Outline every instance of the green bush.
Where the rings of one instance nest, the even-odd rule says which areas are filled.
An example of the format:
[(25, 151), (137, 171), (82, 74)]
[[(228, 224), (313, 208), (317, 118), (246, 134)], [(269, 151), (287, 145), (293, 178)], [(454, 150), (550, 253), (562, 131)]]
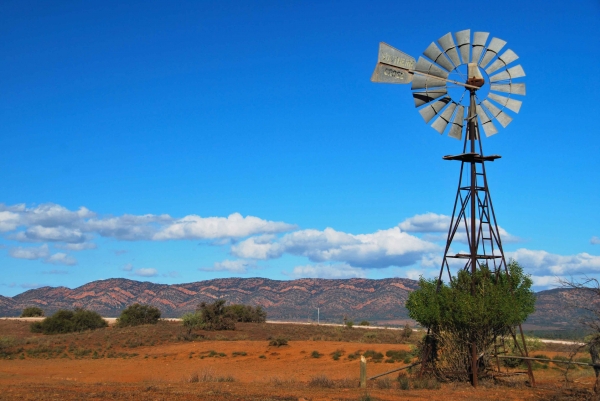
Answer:
[(364, 320), (360, 322), (359, 325), (362, 326), (370, 326), (370, 323), (368, 321)]
[(184, 327), (187, 331), (187, 337), (190, 338), (192, 337), (192, 331), (195, 330), (204, 328), (204, 324), (201, 313), (196, 312), (192, 312), (182, 315), (182, 323)]
[(150, 305), (143, 305), (136, 303), (129, 306), (121, 312), (120, 316), (117, 318), (116, 327), (122, 327), (135, 326), (147, 324), (156, 324), (160, 318), (161, 314), (159, 309)]
[(353, 328), (354, 322), (352, 321), (346, 321), (345, 324), (346, 328), (351, 329)]
[(271, 340), (270, 339), (269, 345), (278, 347), (288, 345), (288, 339), (280, 336), (279, 336), (275, 338)]
[(236, 314), (225, 306), (226, 300), (218, 300), (209, 304), (203, 302), (199, 305), (196, 312), (201, 315), (205, 331), (206, 330), (235, 330), (235, 323), (237, 320)]
[(259, 306), (253, 307), (249, 305), (237, 304), (232, 304), (234, 305), (229, 305), (224, 308), (227, 313), (231, 313), (234, 317), (237, 322), (244, 322), (265, 323), (267, 315), (265, 311)]
[(319, 358), (324, 354), (322, 354), (315, 350), (311, 353), (311, 357), (315, 358)]
[(81, 332), (87, 330), (92, 330), (100, 328), (107, 327), (108, 323), (96, 312), (78, 308), (73, 311), (67, 310), (59, 310), (53, 315), (44, 319), (42, 322), (35, 322), (31, 324), (30, 329), (33, 333), (54, 334), (76, 332)]
[(44, 316), (44, 312), (41, 308), (37, 307), (26, 307), (22, 312), (20, 316), (21, 318), (32, 317), (42, 317)]

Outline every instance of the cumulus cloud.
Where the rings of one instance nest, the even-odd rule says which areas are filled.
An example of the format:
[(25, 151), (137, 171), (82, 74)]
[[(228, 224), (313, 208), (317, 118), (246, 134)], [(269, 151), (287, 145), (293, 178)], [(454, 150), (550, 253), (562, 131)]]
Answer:
[(158, 273), (157, 269), (153, 268), (138, 268), (140, 269), (136, 269), (133, 271), (133, 275), (141, 277), (153, 277), (158, 275)]
[(436, 245), (403, 232), (397, 227), (378, 231), (374, 233), (353, 235), (327, 228), (322, 231), (309, 229), (293, 232), (285, 235), (279, 239), (263, 236), (253, 237), (232, 246), (232, 254), (238, 257), (256, 259), (268, 259), (277, 258), (286, 253), (299, 256), (304, 256), (314, 262), (322, 262), (333, 261), (346, 263), (352, 267), (375, 268), (381, 268), (391, 266), (406, 266), (417, 262), (425, 252), (429, 252), (439, 249)]
[[(416, 215), (405, 220), (398, 225), (401, 230), (406, 232), (421, 233), (425, 234), (422, 239), (429, 241), (446, 241), (451, 221), (451, 217), (446, 215), (437, 214), (429, 213)], [(520, 242), (521, 239), (509, 233), (503, 227), (498, 227), (499, 234), (503, 243), (509, 243)], [(467, 237), (463, 223), (461, 223), (461, 227), (456, 233), (453, 240), (457, 242), (467, 243)], [(470, 228), (470, 221), (466, 221), (466, 227)]]
[(86, 236), (78, 229), (67, 228), (62, 226), (56, 227), (46, 227), (37, 225), (29, 228), (26, 231), (17, 233), (14, 237), (17, 241), (26, 242), (62, 242), (74, 244), (81, 244), (86, 240)]
[(62, 244), (58, 243), (53, 246), (56, 248), (65, 250), (78, 251), (93, 249), (97, 249), (97, 245), (94, 243), (89, 242), (86, 242), (82, 243), (72, 243)]
[(9, 255), (14, 258), (33, 260), (41, 260), (45, 263), (56, 264), (73, 265), (77, 264), (77, 260), (70, 256), (64, 253), (59, 253), (51, 254), (47, 244), (44, 244), (39, 247), (14, 247), (9, 250)]
[(243, 217), (240, 213), (233, 213), (226, 218), (222, 217), (209, 217), (205, 218), (195, 215), (190, 215), (175, 221), (163, 228), (153, 236), (153, 239), (160, 240), (185, 239), (208, 239), (231, 238), (240, 238), (258, 234), (279, 233), (292, 230), (296, 226), (281, 222), (268, 221), (252, 216)]
[(48, 245), (45, 244), (39, 247), (14, 247), (9, 250), (9, 255), (14, 258), (33, 260), (38, 259), (43, 259), (49, 257), (50, 253)]
[(284, 274), (297, 278), (325, 278), (332, 279), (355, 278), (362, 278), (366, 277), (366, 273), (364, 269), (353, 267), (345, 263), (338, 263), (336, 264), (321, 264), (300, 266), (296, 266), (290, 273), (284, 272)]
[(600, 244), (600, 238), (596, 236), (593, 236), (590, 241), (590, 243), (596, 245)]
[(248, 270), (256, 267), (255, 262), (239, 259), (237, 260), (225, 260), (221, 262), (216, 262), (213, 267), (207, 268), (199, 268), (200, 271), (212, 272), (221, 271), (226, 271), (234, 273), (241, 273), (239, 274), (247, 273)]
[(581, 253), (574, 255), (566, 255), (566, 256), (554, 254), (541, 250), (530, 250), (521, 248), (514, 252), (507, 252), (506, 256), (515, 260), (524, 267), (526, 272), (539, 276), (581, 274), (596, 273), (600, 272), (600, 256), (596, 256), (585, 253)]
[(156, 215), (152, 214), (138, 215), (126, 214), (119, 216), (100, 216), (84, 207), (72, 211), (58, 204), (48, 203), (33, 207), (27, 207), (23, 204), (8, 206), (0, 203), (0, 232), (11, 233), (8, 238), (22, 242), (53, 242), (63, 244), (72, 244), (68, 249), (76, 250), (93, 249), (89, 244), (95, 235), (125, 241), (141, 241), (192, 240), (205, 239), (226, 243), (230, 240), (256, 235), (282, 233), (296, 228), (296, 226), (282, 222), (271, 221), (252, 216), (243, 216), (236, 212), (226, 217), (203, 217), (196, 215), (189, 215), (182, 218), (174, 218), (167, 214)]
[(450, 225), (451, 220), (450, 216), (432, 213), (430, 212), (425, 214), (416, 215), (403, 221), (398, 226), (402, 231), (411, 232), (429, 233), (436, 232), (447, 232)]
[(76, 265), (78, 261), (74, 258), (64, 253), (55, 253), (44, 260), (45, 263), (58, 264), (71, 265), (69, 266)]

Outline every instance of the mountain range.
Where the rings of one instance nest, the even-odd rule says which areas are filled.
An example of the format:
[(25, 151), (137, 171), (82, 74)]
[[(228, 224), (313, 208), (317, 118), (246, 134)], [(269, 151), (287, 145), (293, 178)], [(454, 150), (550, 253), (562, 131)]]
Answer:
[[(403, 278), (371, 279), (300, 279), (288, 281), (281, 281), (262, 278), (227, 278), (172, 285), (151, 283), (119, 278), (95, 281), (73, 289), (65, 287), (43, 287), (26, 291), (13, 297), (0, 296), (0, 316), (18, 316), (26, 306), (40, 306), (48, 315), (60, 309), (72, 309), (78, 307), (94, 310), (106, 317), (115, 317), (127, 306), (137, 302), (157, 306), (165, 317), (178, 317), (186, 312), (193, 311), (199, 303), (223, 299), (230, 303), (247, 304), (263, 307), (267, 312), (269, 320), (294, 321), (316, 321), (318, 308), (321, 321), (340, 322), (346, 317), (355, 321), (366, 320), (383, 324), (402, 324), (408, 320), (408, 313), (404, 305), (409, 293), (418, 287), (418, 281)], [(568, 329), (577, 324), (581, 314), (566, 306), (576, 301), (580, 303), (585, 295), (569, 289), (553, 289), (537, 293), (536, 312), (529, 317), (525, 325), (531, 329)]]

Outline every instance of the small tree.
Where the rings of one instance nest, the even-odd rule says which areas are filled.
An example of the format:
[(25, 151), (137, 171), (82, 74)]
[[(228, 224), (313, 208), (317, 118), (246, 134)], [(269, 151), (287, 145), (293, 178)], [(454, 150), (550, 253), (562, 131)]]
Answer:
[[(410, 293), (406, 305), (410, 317), (430, 330), (431, 335), (425, 338), (421, 346), (422, 350), (434, 359), (430, 361), (442, 376), (447, 372), (463, 372), (456, 375), (460, 379), (468, 379), (471, 368), (471, 344), (475, 341), (478, 353), (488, 353), (496, 338), (508, 335), (511, 328), (521, 323), (534, 311), (535, 296), (531, 288), (532, 282), (517, 262), (511, 261), (508, 266), (509, 276), (503, 271), (496, 274), (483, 265), (473, 276), (465, 270), (459, 270), (457, 277), (453, 277), (450, 284), (441, 283), (438, 288), (437, 279), (428, 280), (421, 278), (419, 282), (420, 288)], [(444, 349), (443, 355), (437, 355), (437, 349)]]
[(200, 314), (204, 325), (204, 329), (209, 330), (234, 330), (237, 317), (234, 313), (225, 306), (226, 300), (218, 300), (210, 304), (203, 302), (198, 306), (197, 310)]
[(159, 309), (150, 305), (143, 305), (136, 303), (129, 306), (121, 312), (120, 316), (117, 319), (116, 326), (121, 327), (134, 326), (146, 324), (156, 324), (160, 318), (161, 313)]
[(413, 332), (413, 330), (407, 322), (401, 332), (401, 335), (404, 340), (408, 340), (411, 336)]
[(190, 312), (182, 315), (182, 322), (184, 327), (187, 331), (187, 338), (192, 340), (192, 334), (193, 330), (201, 329), (205, 326), (202, 318), (202, 314), (199, 312)]
[(52, 334), (56, 334), (74, 332), (79, 332), (107, 327), (108, 323), (96, 312), (78, 308), (73, 311), (67, 310), (60, 310), (51, 316), (46, 318), (41, 322), (34, 322), (30, 327), (31, 331), (35, 333)]
[(20, 316), (21, 318), (32, 317), (42, 317), (44, 316), (44, 312), (42, 309), (38, 307), (33, 306), (31, 307), (26, 307), (22, 312)]
[(230, 312), (235, 316), (237, 322), (244, 322), (265, 323), (267, 314), (260, 306), (253, 307), (249, 305), (237, 304), (225, 306), (225, 309)]

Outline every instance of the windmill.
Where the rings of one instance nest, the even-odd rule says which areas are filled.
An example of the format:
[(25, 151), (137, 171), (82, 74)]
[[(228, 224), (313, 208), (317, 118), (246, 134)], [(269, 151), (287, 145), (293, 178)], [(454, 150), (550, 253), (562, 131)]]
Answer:
[[(496, 37), (489, 39), (489, 33), (464, 30), (454, 33), (448, 33), (429, 45), (418, 60), (384, 43), (380, 43), (378, 63), (371, 78), (372, 82), (406, 84), (410, 83), (415, 106), (425, 122), (440, 134), (447, 133), (449, 137), (463, 141), (462, 154), (443, 156), (443, 160), (455, 160), (461, 162), (459, 182), (438, 280), (440, 284), (445, 270), (451, 280), (451, 266), (460, 265), (472, 274), (484, 264), (497, 273), (504, 270), (509, 275), (486, 175), (485, 163), (499, 159), (499, 155), (484, 155), (480, 133), (480, 127), (487, 138), (499, 132), (499, 126), (505, 129), (521, 108), (521, 99), (526, 93), (522, 80), (525, 75), (523, 68), (514, 62), (519, 58), (511, 49), (505, 49), (506, 42)], [(474, 341), (471, 347), (471, 368), (473, 385), (477, 386), (477, 349)], [(467, 242), (469, 253), (454, 252), (453, 244), (459, 241)], [(528, 356), (522, 329), (519, 325), (523, 345), (522, 354)], [(534, 385), (534, 377), (528, 363), (530, 382)]]

